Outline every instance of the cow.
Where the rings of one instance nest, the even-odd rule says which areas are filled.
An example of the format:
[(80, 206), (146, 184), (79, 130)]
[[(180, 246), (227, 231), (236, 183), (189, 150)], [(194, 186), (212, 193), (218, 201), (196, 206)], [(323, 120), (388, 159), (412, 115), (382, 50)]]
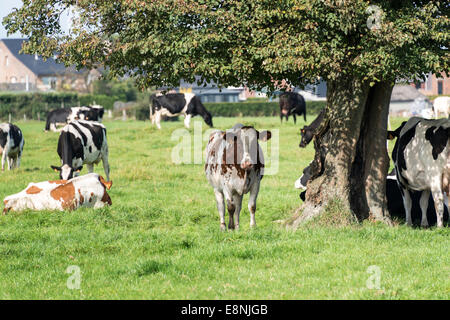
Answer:
[(294, 92), (285, 92), (280, 95), (279, 99), (280, 115), (280, 119), (282, 123), (283, 117), (286, 117), (286, 121), (288, 121), (289, 115), (293, 115), (295, 125), (296, 121), (296, 115), (302, 116), (302, 113), (306, 122), (306, 105), (303, 96), (298, 93)]
[(271, 131), (265, 131), (259, 132), (254, 127), (238, 124), (230, 130), (224, 131), (217, 130), (210, 135), (206, 150), (206, 158), (205, 171), (206, 177), (212, 187), (213, 187), (222, 230), (226, 230), (225, 217), (225, 201), (229, 215), (228, 229), (239, 229), (239, 217), (241, 209), (243, 195), (250, 192), (248, 207), (250, 214), (250, 227), (254, 227), (256, 224), (255, 220), (256, 202), (260, 186), (260, 182), (263, 177), (264, 171), (264, 158), (262, 150), (257, 140), (266, 141), (271, 138)]
[(160, 122), (162, 116), (175, 117), (175, 116), (184, 115), (184, 124), (186, 128), (190, 128), (190, 119), (194, 116), (199, 115), (204, 119), (205, 123), (211, 127), (213, 127), (212, 118), (211, 114), (207, 111), (197, 96), (191, 93), (170, 93), (166, 94), (152, 94), (151, 99), (152, 104), (151, 111), (151, 118), (152, 124), (156, 124), (157, 128), (161, 130)]
[(49, 131), (50, 130), (56, 132), (57, 130), (57, 126), (66, 125), (68, 121), (69, 116), (73, 113), (71, 108), (59, 108), (61, 109), (57, 109), (50, 111), (47, 115), (45, 130), (45, 131)]
[(81, 119), (82, 120), (87, 120), (91, 121), (102, 122), (103, 117), (104, 113), (104, 109), (102, 106), (98, 105), (94, 105), (92, 106), (88, 106), (76, 107), (72, 108), (72, 112), (70, 116), (68, 118), (69, 121), (73, 121)]
[(92, 173), (94, 164), (98, 164), (102, 160), (107, 180), (109, 181), (108, 147), (107, 142), (106, 129), (104, 125), (97, 122), (92, 122), (84, 120), (79, 120), (68, 123), (61, 131), (58, 142), (57, 152), (61, 160), (62, 166), (51, 166), (52, 169), (60, 174), (60, 179), (67, 180), (78, 175), (82, 168), (82, 164), (87, 164), (89, 173)]
[(6, 161), (8, 165), (8, 170), (11, 170), (15, 168), (19, 168), (24, 145), (25, 143), (22, 132), (18, 127), (13, 124), (9, 123), (2, 123), (0, 126), (0, 144), (1, 166), (3, 172), (4, 170)]
[(406, 223), (412, 226), (411, 210), (412, 204), (411, 193), (414, 191), (422, 191), (420, 199), (420, 205), (422, 213), (421, 227), (428, 227), (428, 221), (426, 211), (430, 194), (432, 195), (436, 209), (437, 223), (437, 227), (443, 227), (444, 200), (445, 194), (448, 196), (450, 189), (450, 147), (448, 143), (450, 136), (450, 119), (429, 120), (417, 117), (414, 117), (405, 122), (395, 131), (390, 131), (388, 134), (390, 138), (397, 137), (392, 154), (396, 172), (397, 184), (402, 194), (406, 215)]
[(3, 202), (4, 204), (3, 215), (10, 211), (37, 210), (75, 210), (81, 207), (96, 208), (101, 208), (112, 203), (111, 199), (106, 190), (111, 188), (112, 182), (106, 182), (103, 177), (92, 173), (67, 180), (46, 181), (37, 183), (29, 183), (25, 190), (13, 195), (6, 197)]
[(444, 96), (442, 97), (437, 97), (433, 102), (433, 106), (435, 119), (437, 119), (440, 113), (443, 113), (447, 119), (449, 117), (450, 101), (450, 97)]
[[(395, 168), (386, 176), (386, 190), (387, 208), (391, 217), (395, 217), (405, 219), (405, 213), (401, 191), (398, 186)], [(295, 181), (295, 188), (304, 190), (300, 193), (300, 197), (304, 202), (306, 199), (306, 195), (307, 183), (311, 178), (311, 164), (304, 168), (302, 176)], [(421, 219), (422, 212), (419, 207), (419, 203), (421, 195), (421, 191), (411, 193), (413, 207), (412, 205), (411, 216), (413, 222)], [(430, 195), (427, 210), (427, 216), (428, 222), (432, 225), (436, 223), (436, 211), (435, 211), (433, 198)], [(444, 208), (444, 221), (448, 221), (449, 216), (448, 213), (448, 203)]]
[(324, 118), (325, 112), (325, 108), (320, 111), (319, 115), (315, 118), (311, 124), (303, 127), (300, 132), (301, 137), (301, 141), (300, 142), (299, 147), (304, 148), (310, 143), (317, 129), (321, 124)]

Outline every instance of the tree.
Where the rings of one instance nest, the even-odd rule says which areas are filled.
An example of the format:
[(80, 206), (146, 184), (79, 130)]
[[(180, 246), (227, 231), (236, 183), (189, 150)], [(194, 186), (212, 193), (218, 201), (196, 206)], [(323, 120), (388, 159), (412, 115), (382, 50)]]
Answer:
[[(51, 57), (56, 50), (63, 62), (82, 68), (102, 65), (109, 69), (111, 76), (133, 75), (140, 86), (144, 88), (154, 85), (178, 86), (180, 77), (193, 82), (195, 75), (200, 75), (202, 80), (212, 80), (224, 86), (245, 84), (252, 88), (274, 88), (274, 80), (286, 79), (291, 85), (300, 86), (315, 82), (320, 77), (328, 82), (326, 120), (315, 140), (316, 152), (313, 181), (309, 183), (306, 203), (303, 208), (307, 214), (294, 221), (295, 226), (311, 213), (318, 214), (331, 199), (339, 198), (343, 205), (360, 220), (370, 217), (377, 220), (390, 221), (386, 208), (385, 179), (389, 163), (386, 147), (386, 131), (389, 99), (394, 82), (399, 79), (415, 80), (423, 77), (427, 72), (448, 72), (449, 54), (449, 4), (445, 1), (400, 0), (396, 1), (338, 0), (202, 0), (196, 1), (174, 0), (122, 0), (118, 1), (90, 0), (24, 0), (23, 7), (11, 13), (4, 21), (9, 32), (21, 32), (31, 38), (23, 50)], [(62, 34), (58, 24), (59, 16), (71, 6), (77, 4), (78, 22), (68, 35)]]

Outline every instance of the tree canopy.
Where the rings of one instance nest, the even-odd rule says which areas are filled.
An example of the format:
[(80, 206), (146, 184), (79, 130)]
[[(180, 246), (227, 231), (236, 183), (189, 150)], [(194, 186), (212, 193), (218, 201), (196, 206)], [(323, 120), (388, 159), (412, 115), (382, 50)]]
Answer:
[[(30, 38), (23, 50), (28, 53), (39, 53), (48, 58), (58, 52), (60, 61), (81, 68), (102, 65), (108, 68), (112, 76), (134, 75), (142, 88), (157, 85), (178, 86), (180, 78), (194, 82), (194, 76), (199, 75), (204, 80), (212, 80), (224, 86), (245, 84), (252, 88), (273, 87), (273, 80), (286, 79), (290, 84), (301, 85), (316, 82), (319, 77), (329, 81), (346, 73), (371, 82), (421, 78), (427, 72), (448, 72), (450, 21), (448, 16), (450, 5), (445, 1), (381, 0), (377, 1), (357, 0), (201, 0), (197, 1), (175, 0), (119, 0), (115, 1), (93, 0), (24, 0), (22, 7), (12, 12), (3, 21), (9, 32), (20, 32)], [(75, 8), (76, 21), (67, 35), (62, 31), (59, 22), (60, 16)]]

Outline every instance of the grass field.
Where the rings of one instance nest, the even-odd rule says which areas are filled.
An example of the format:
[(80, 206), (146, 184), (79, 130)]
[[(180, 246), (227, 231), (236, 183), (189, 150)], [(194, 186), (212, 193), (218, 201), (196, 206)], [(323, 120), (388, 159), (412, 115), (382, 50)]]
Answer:
[[(303, 122), (279, 125), (279, 118), (214, 118), (215, 127), (225, 129), (237, 122), (252, 124), (259, 129), (279, 129), (279, 172), (262, 180), (256, 215), (257, 229), (250, 230), (246, 194), (241, 215), (241, 230), (237, 232), (221, 232), (213, 193), (205, 178), (202, 164), (173, 164), (171, 154), (178, 141), (171, 139), (172, 131), (182, 128), (182, 122), (162, 123), (163, 130), (158, 131), (147, 122), (107, 122), (112, 185), (110, 192), (113, 206), (98, 210), (83, 209), (73, 212), (34, 212), (12, 213), (0, 217), (0, 299), (311, 299), (450, 299), (450, 229), (413, 229), (400, 224), (393, 227), (372, 223), (343, 227), (304, 227), (295, 232), (285, 230), (273, 221), (288, 218), (301, 203), (293, 184), (313, 156), (313, 146), (303, 149), (298, 148), (298, 131)], [(58, 178), (49, 166), (59, 164), (56, 148), (58, 134), (42, 132), (45, 123), (27, 122), (18, 124), (24, 132), (26, 142), (20, 170), (0, 173), (0, 198), (21, 191), (28, 183)], [(65, 272), (69, 266), (78, 266), (81, 271), (80, 289), (69, 289), (66, 284), (71, 274)], [(367, 287), (367, 282), (376, 284), (377, 275), (372, 273), (370, 266), (379, 270), (379, 288)], [(101, 164), (94, 170), (104, 175)], [(400, 123), (400, 119), (394, 119), (393, 128)]]

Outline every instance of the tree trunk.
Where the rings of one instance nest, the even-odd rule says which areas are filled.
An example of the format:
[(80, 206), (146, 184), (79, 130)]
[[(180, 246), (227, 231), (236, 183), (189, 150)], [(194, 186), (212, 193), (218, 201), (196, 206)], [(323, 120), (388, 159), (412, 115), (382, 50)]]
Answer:
[(289, 225), (295, 228), (303, 222), (320, 215), (331, 200), (338, 199), (341, 204), (340, 208), (346, 211), (354, 218), (360, 221), (369, 218), (390, 223), (390, 218), (386, 208), (385, 184), (389, 163), (386, 145), (387, 129), (387, 121), (390, 97), (393, 85), (387, 82), (380, 82), (371, 87), (368, 83), (361, 80), (347, 77), (327, 82), (327, 108), (324, 122), (316, 133), (314, 140), (316, 152), (312, 168), (312, 179), (308, 184), (305, 204), (299, 209)]

